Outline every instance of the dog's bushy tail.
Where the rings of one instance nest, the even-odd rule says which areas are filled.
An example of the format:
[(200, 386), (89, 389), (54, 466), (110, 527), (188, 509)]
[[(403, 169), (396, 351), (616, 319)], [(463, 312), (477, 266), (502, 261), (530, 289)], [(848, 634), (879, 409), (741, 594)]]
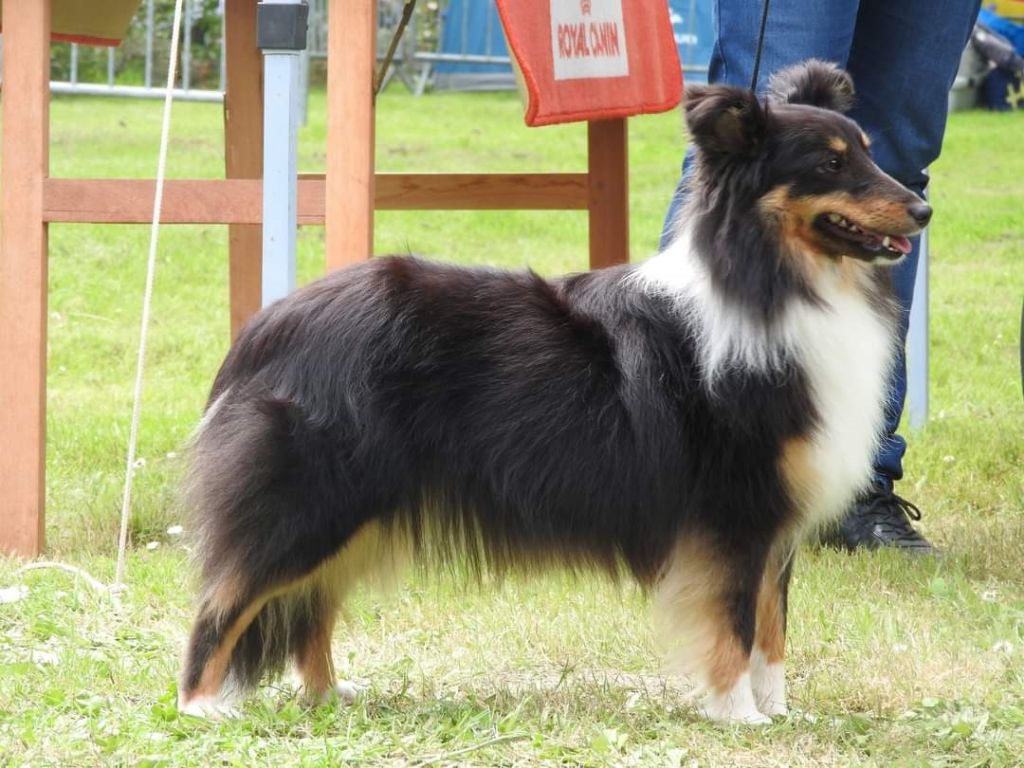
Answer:
[(256, 685), (265, 674), (281, 672), (289, 656), (300, 653), (322, 622), (332, 617), (335, 597), (317, 571), (338, 546), (322, 525), (337, 490), (324, 487), (336, 473), (330, 472), (334, 452), (292, 400), (271, 397), (237, 396), (227, 388), (209, 408), (191, 446), (191, 469), (185, 496), (202, 583), (199, 613), (189, 650), (185, 680), (198, 684), (208, 659), (241, 628), (241, 618), (259, 611), (238, 637), (228, 663), (228, 685), (241, 690)]

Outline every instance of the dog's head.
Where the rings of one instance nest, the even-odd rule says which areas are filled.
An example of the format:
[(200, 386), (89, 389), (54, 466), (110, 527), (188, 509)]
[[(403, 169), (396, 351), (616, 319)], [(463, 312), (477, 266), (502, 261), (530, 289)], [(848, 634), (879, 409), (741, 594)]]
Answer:
[(878, 168), (870, 156), (870, 141), (856, 123), (843, 114), (853, 104), (854, 88), (850, 75), (831, 64), (812, 60), (778, 72), (770, 81), (767, 99), (761, 103), (749, 90), (730, 86), (687, 86), (683, 105), (690, 136), (696, 147), (699, 174), (705, 190), (727, 185), (730, 198), (747, 201), (766, 227), (775, 228), (780, 243), (801, 252), (830, 257), (847, 256), (863, 260), (898, 260), (912, 248), (908, 238), (918, 233), (931, 216), (931, 207)]

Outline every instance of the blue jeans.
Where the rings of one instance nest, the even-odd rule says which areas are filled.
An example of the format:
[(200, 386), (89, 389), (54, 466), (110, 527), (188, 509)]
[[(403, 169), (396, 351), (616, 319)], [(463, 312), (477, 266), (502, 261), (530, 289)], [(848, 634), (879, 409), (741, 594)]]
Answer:
[[(777, 0), (770, 6), (757, 87), (762, 92), (772, 72), (811, 57), (836, 62), (852, 74), (858, 96), (849, 114), (872, 139), (872, 155), (881, 168), (913, 191), (923, 195), (927, 182), (926, 168), (938, 157), (946, 123), (948, 93), (978, 13), (980, 0), (829, 0)], [(906, 397), (906, 366), (904, 348), (919, 252), (919, 238), (914, 238), (912, 251), (894, 270), (894, 287), (901, 307), (899, 356), (891, 375), (884, 438), (874, 462), (877, 481), (890, 491), (894, 480), (902, 479), (906, 441), (896, 433)], [(716, 38), (709, 67), (709, 82), (749, 87), (763, 3), (750, 0), (716, 0), (713, 14)], [(683, 193), (681, 183), (673, 198), (661, 236), (661, 246), (666, 247)], [(692, 161), (692, 146), (683, 162), (684, 177)]]

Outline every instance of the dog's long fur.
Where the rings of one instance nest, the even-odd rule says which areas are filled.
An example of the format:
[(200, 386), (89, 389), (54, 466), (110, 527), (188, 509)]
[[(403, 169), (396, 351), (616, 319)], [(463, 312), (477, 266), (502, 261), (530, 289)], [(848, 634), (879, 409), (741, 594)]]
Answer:
[[(782, 669), (787, 588), (793, 550), (806, 530), (838, 515), (867, 481), (881, 421), (894, 317), (875, 259), (896, 259), (906, 239), (879, 240), (917, 232), (922, 202), (878, 170), (868, 157), (866, 137), (840, 113), (852, 99), (853, 85), (842, 71), (814, 61), (778, 75), (766, 104), (739, 88), (691, 86), (685, 101), (687, 124), (698, 151), (693, 185), (674, 245), (647, 263), (546, 280), (534, 274), (450, 267), (409, 258), (381, 258), (325, 277), (257, 314), (234, 344), (217, 377), (194, 446), (190, 489), (203, 586), (179, 692), (184, 711), (209, 711), (230, 686), (246, 688), (293, 659), (311, 694), (323, 695), (334, 685), (329, 636), (340, 601), (354, 582), (388, 566), (402, 549), (430, 563), (463, 557), (479, 569), (592, 566), (650, 587), (680, 668), (697, 675), (706, 690), (704, 709), (713, 718), (758, 722), (785, 710)], [(828, 223), (828, 213), (862, 225), (859, 233)]]

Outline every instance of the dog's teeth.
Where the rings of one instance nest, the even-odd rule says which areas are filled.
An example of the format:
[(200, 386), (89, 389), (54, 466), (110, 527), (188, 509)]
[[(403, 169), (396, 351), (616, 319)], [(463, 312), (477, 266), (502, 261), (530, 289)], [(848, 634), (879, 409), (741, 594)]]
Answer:
[(885, 236), (882, 241), (883, 246), (890, 249), (891, 245), (890, 244), (891, 240), (890, 236)]
[(839, 215), (834, 213), (828, 215), (829, 221), (836, 224), (843, 222), (843, 218)]

